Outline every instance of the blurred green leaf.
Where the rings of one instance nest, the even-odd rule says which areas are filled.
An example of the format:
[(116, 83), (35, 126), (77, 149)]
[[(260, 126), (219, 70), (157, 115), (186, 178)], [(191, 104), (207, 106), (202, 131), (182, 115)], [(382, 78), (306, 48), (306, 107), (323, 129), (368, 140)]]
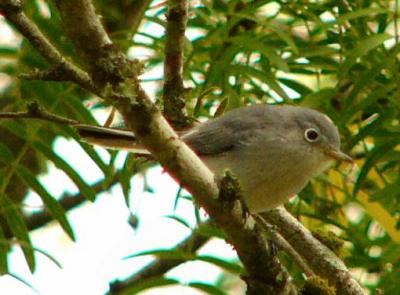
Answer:
[(155, 277), (151, 278), (141, 280), (130, 286), (121, 293), (121, 294), (126, 295), (132, 295), (137, 294), (141, 291), (147, 290), (147, 289), (166, 286), (179, 284), (179, 281), (175, 279), (160, 277)]
[(191, 227), (189, 223), (184, 219), (178, 216), (172, 215), (169, 215), (165, 216), (166, 218), (171, 219), (177, 222), (182, 225), (188, 229), (192, 230), (191, 229)]
[(13, 234), (17, 239), (17, 243), (21, 245), (22, 250), (31, 272), (33, 273), (36, 267), (33, 247), (29, 236), (29, 232), (24, 221), (22, 214), (20, 210), (6, 194), (0, 194), (0, 205), (1, 211), (10, 229)]
[(60, 169), (70, 177), (72, 181), (76, 184), (80, 191), (88, 200), (93, 201), (95, 200), (96, 194), (95, 192), (81, 177), (69, 164), (55, 153), (48, 147), (44, 144), (40, 142), (36, 141), (33, 145), (44, 155), (56, 165)]
[(354, 49), (347, 53), (345, 60), (341, 66), (339, 74), (341, 78), (342, 77), (346, 76), (351, 67), (356, 63), (359, 58), (363, 56), (370, 51), (379, 46), (383, 44), (388, 39), (393, 38), (389, 34), (383, 33), (385, 34), (378, 34), (370, 36), (365, 39), (360, 41)]
[(225, 111), (229, 103), (229, 99), (228, 97), (222, 100), (217, 108), (217, 109), (214, 114), (214, 118), (216, 118), (222, 115)]
[(176, 259), (187, 260), (191, 260), (195, 257), (193, 254), (185, 252), (181, 250), (169, 249), (155, 249), (157, 250), (152, 250), (144, 251), (124, 257), (124, 259), (128, 259), (138, 257), (144, 256), (153, 255), (159, 258), (166, 259)]
[(134, 173), (134, 167), (136, 160), (134, 155), (132, 154), (128, 154), (125, 159), (124, 166), (120, 173), (120, 175), (119, 182), (120, 182), (125, 201), (127, 207), (129, 208), (130, 206), (130, 200), (131, 180)]
[(4, 163), (5, 164), (13, 162), (14, 158), (14, 156), (8, 147), (8, 146), (0, 142), (0, 161)]
[(6, 238), (6, 237), (2, 228), (0, 226), (0, 277), (8, 272), (8, 265), (7, 254), (10, 247), (9, 248), (9, 243)]
[(273, 90), (284, 100), (290, 100), (290, 99), (286, 93), (279, 84), (273, 75), (270, 73), (263, 72), (252, 67), (241, 65), (230, 65), (227, 70), (228, 70), (233, 73), (240, 74), (244, 74), (257, 79), (265, 83)]
[(34, 249), (33, 247), (34, 251), (35, 251), (40, 253), (46, 257), (55, 264), (58, 268), (62, 269), (62, 265), (61, 264), (57, 259), (47, 252), (41, 249), (35, 247)]
[(37, 294), (39, 295), (39, 293), (28, 281), (17, 275), (12, 273), (7, 273), (7, 275), (22, 283), (22, 284), (26, 286)]
[(237, 262), (232, 262), (215, 256), (207, 255), (197, 255), (196, 258), (198, 260), (210, 263), (220, 267), (225, 270), (226, 270), (235, 274), (242, 274), (244, 270), (242, 266)]
[(19, 166), (17, 169), (17, 174), (25, 181), (27, 185), (39, 195), (48, 210), (53, 217), (58, 221), (65, 232), (73, 241), (75, 241), (75, 237), (71, 226), (65, 214), (65, 210), (63, 208), (51, 194), (47, 192), (46, 188), (42, 186), (42, 185), (31, 172), (23, 166)]
[(368, 172), (375, 166), (378, 160), (385, 156), (386, 153), (390, 151), (397, 145), (398, 145), (398, 141), (394, 141), (390, 141), (381, 145), (382, 146), (377, 146), (369, 153), (368, 157), (365, 162), (361, 169), (356, 181), (355, 185), (354, 186), (353, 193), (354, 197), (360, 189), (363, 182), (367, 176)]
[(268, 59), (271, 63), (273, 65), (278, 69), (285, 72), (289, 72), (289, 68), (285, 60), (276, 53), (274, 48), (269, 46), (263, 42), (260, 41), (253, 37), (248, 36), (244, 35), (241, 35), (230, 39), (233, 43), (241, 46), (244, 48), (249, 49), (254, 51), (258, 51)]
[(206, 293), (212, 295), (228, 295), (224, 291), (217, 287), (213, 285), (201, 282), (191, 282), (187, 285), (193, 288), (198, 289), (205, 292)]

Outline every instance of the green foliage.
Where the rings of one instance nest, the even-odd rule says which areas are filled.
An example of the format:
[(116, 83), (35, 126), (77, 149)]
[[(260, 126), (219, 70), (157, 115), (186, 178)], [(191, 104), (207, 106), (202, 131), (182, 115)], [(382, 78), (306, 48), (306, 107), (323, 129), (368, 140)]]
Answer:
[[(329, 115), (338, 126), (342, 135), (343, 149), (353, 155), (358, 167), (351, 171), (345, 166), (334, 167), (328, 174), (312, 182), (288, 207), (311, 229), (334, 230), (345, 241), (344, 260), (348, 267), (360, 269), (363, 275), (375, 275), (377, 281), (361, 280), (371, 291), (378, 287), (388, 294), (397, 294), (400, 277), (400, 176), (400, 124), (400, 91), (398, 16), (396, 1), (273, 1), (203, 0), (194, 2), (190, 8), (188, 28), (195, 33), (187, 34), (183, 75), (187, 86), (191, 87), (187, 95), (187, 112), (194, 117), (212, 117), (230, 109), (253, 103), (293, 104), (312, 107)], [(30, 241), (26, 217), (21, 204), (28, 191), (33, 190), (42, 198), (45, 207), (73, 240), (73, 231), (63, 209), (52, 194), (38, 180), (38, 175), (46, 171), (46, 161), (51, 161), (73, 181), (88, 200), (95, 201), (97, 192), (82, 177), (83, 171), (77, 171), (53, 150), (53, 142), (59, 135), (78, 139), (70, 127), (44, 122), (0, 119), (0, 240), (0, 273), (9, 272), (5, 252), (10, 250), (7, 240), (14, 236), (21, 245), (30, 269), (35, 269), (34, 249)], [(0, 111), (23, 111), (28, 102), (34, 100), (49, 111), (87, 123), (96, 122), (86, 104), (93, 96), (70, 83), (20, 80), (18, 76), (36, 69), (45, 70), (50, 66), (26, 40), (22, 39), (21, 44), (0, 45), (0, 79), (7, 78), (6, 86), (0, 90)], [(145, 73), (163, 63), (165, 38), (146, 29), (150, 24), (165, 27), (165, 4), (148, 6), (140, 27), (128, 21), (124, 13), (133, 1), (105, 1), (97, 0), (96, 4), (114, 41), (125, 50), (144, 48), (149, 52), (145, 60)], [(49, 16), (40, 11), (34, 1), (25, 1), (24, 10), (50, 40), (67, 58), (84, 67), (83, 63), (63, 34), (56, 8), (49, 2)], [(146, 165), (135, 157), (129, 155), (121, 172), (120, 183), (128, 205), (132, 175)], [(110, 180), (115, 172), (113, 160), (106, 164), (90, 146), (80, 145), (104, 174), (104, 179)], [(235, 262), (224, 261), (217, 257), (203, 257), (194, 255), (180, 255), (179, 259), (208, 261), (230, 271), (240, 272), (240, 266)], [(145, 282), (130, 291), (134, 292), (156, 286), (180, 283), (173, 279), (157, 278)], [(300, 285), (304, 280), (300, 271), (287, 256), (281, 259)], [(194, 282), (188, 285), (213, 294), (224, 294), (218, 288)], [(202, 229), (211, 236), (225, 237), (222, 232), (214, 233), (215, 229)], [(164, 255), (173, 253), (150, 250), (142, 254)], [(162, 88), (161, 82), (157, 88), (156, 98), (160, 100)], [(187, 226), (187, 222), (176, 217), (170, 217)], [(383, 231), (379, 236), (374, 230), (377, 226)], [(373, 254), (371, 249), (379, 249), (378, 254)], [(178, 195), (177, 202), (185, 197)], [(100, 102), (97, 108), (105, 108)]]

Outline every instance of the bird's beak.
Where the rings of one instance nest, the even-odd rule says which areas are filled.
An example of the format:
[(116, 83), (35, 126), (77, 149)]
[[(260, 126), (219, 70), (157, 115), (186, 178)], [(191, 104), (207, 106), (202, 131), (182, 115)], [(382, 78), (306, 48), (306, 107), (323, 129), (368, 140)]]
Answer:
[(326, 149), (326, 154), (330, 157), (336, 160), (344, 161), (349, 163), (353, 163), (353, 159), (351, 157), (339, 150), (333, 149), (328, 149), (327, 151)]

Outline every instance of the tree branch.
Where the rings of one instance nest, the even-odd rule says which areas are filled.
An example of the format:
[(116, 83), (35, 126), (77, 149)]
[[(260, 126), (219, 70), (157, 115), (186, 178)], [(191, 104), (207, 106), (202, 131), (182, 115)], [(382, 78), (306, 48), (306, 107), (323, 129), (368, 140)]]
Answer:
[(88, 0), (82, 1), (75, 1), (55, 0), (58, 9), (61, 17), (63, 28), (66, 33), (74, 44), (83, 61), (87, 66), (96, 86), (96, 93), (102, 97), (106, 97), (110, 93), (102, 93), (104, 87), (108, 85), (116, 85), (121, 82), (127, 77), (133, 76), (140, 66), (133, 62), (129, 61), (126, 57), (112, 42), (102, 25), (96, 13), (92, 2)]
[(184, 112), (185, 104), (183, 78), (182, 74), (183, 70), (183, 59), (184, 51), (185, 33), (188, 15), (188, 0), (168, 0), (167, 24), (165, 40), (165, 47), (164, 51), (165, 55), (164, 70), (164, 89), (163, 98), (164, 108), (163, 112), (167, 119), (172, 125), (182, 129), (188, 126), (190, 122)]
[(0, 119), (37, 119), (49, 121), (57, 123), (72, 125), (79, 124), (78, 121), (63, 117), (46, 111), (40, 108), (40, 106), (35, 102), (34, 102), (27, 105), (27, 111), (23, 112), (0, 112)]
[(314, 273), (298, 252), (295, 249), (295, 248), (284, 239), (281, 234), (277, 232), (276, 228), (272, 225), (266, 222), (264, 218), (260, 215), (256, 215), (256, 220), (261, 223), (262, 227), (266, 230), (267, 233), (271, 235), (272, 241), (277, 244), (278, 248), (285, 252), (292, 257), (295, 262), (303, 271), (306, 275), (308, 277), (312, 276)]
[(295, 218), (283, 208), (278, 208), (263, 214), (263, 217), (273, 224), (279, 227), (279, 230), (282, 235), (291, 245), (295, 247), (296, 251), (305, 258), (308, 264), (313, 270), (318, 275), (329, 280), (329, 282), (335, 286), (338, 294), (345, 295), (364, 295), (365, 293), (361, 287), (351, 275), (343, 262), (329, 249), (319, 241), (313, 237), (310, 231), (306, 228)]
[(53, 69), (51, 71), (57, 71), (59, 75), (57, 80), (66, 80), (74, 82), (86, 89), (93, 92), (95, 88), (91, 79), (88, 74), (73, 64), (67, 61), (48, 39), (44, 36), (37, 26), (28, 18), (22, 10), (22, 1), (16, 0), (3, 0), (0, 4), (0, 12), (5, 16), (7, 20), (15, 26), (24, 37), (28, 39), (34, 48), (36, 48), (43, 57), (52, 64)]
[[(110, 284), (110, 289), (109, 294), (119, 294), (124, 292), (120, 292), (133, 286), (138, 283), (150, 278), (161, 276), (177, 266), (188, 261), (181, 259), (168, 259), (158, 258), (138, 272), (123, 281), (116, 281)], [(196, 253), (200, 248), (208, 242), (210, 238), (201, 233), (199, 230), (202, 226), (206, 226), (210, 224), (210, 222), (204, 222), (206, 223), (199, 224), (197, 228), (193, 231), (191, 235), (174, 247), (174, 249), (184, 251), (185, 253), (192, 254)]]

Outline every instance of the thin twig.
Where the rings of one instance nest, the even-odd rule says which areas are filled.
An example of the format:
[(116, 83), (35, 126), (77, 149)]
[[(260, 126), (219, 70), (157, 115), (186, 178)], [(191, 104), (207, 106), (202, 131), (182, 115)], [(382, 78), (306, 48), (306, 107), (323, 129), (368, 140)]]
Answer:
[(57, 69), (58, 73), (58, 80), (63, 80), (72, 81), (90, 91), (95, 92), (95, 87), (89, 75), (85, 72), (70, 62), (66, 60), (56, 48), (43, 34), (39, 29), (25, 14), (22, 10), (22, 1), (14, 0), (4, 0), (0, 2), (0, 11), (10, 23), (14, 25), (24, 37), (28, 39), (34, 48), (36, 48), (45, 59), (52, 64), (53, 69)]
[(72, 125), (79, 124), (79, 122), (71, 119), (54, 114), (44, 110), (35, 102), (28, 105), (28, 110), (24, 112), (0, 112), (0, 119), (37, 119), (49, 121), (63, 124)]
[(164, 85), (163, 92), (164, 114), (169, 122), (178, 128), (182, 129), (188, 126), (190, 122), (184, 112), (185, 104), (184, 93), (185, 91), (183, 83), (183, 61), (185, 37), (185, 33), (188, 15), (188, 0), (169, 0), (168, 2), (167, 23), (165, 40), (165, 47), (164, 51), (165, 55), (164, 70)]
[(314, 275), (314, 273), (307, 263), (304, 260), (300, 255), (282, 236), (271, 224), (267, 223), (265, 219), (260, 215), (256, 215), (256, 219), (262, 226), (267, 232), (267, 233), (271, 235), (273, 242), (275, 242), (279, 248), (291, 256), (297, 265), (303, 270), (307, 277)]
[(344, 263), (329, 249), (314, 237), (311, 232), (287, 211), (283, 208), (277, 208), (263, 214), (263, 217), (272, 224), (277, 226), (282, 235), (296, 250), (307, 262), (316, 274), (329, 280), (329, 282), (335, 286), (338, 294), (347, 295), (365, 295), (364, 291), (355, 279), (352, 277)]

